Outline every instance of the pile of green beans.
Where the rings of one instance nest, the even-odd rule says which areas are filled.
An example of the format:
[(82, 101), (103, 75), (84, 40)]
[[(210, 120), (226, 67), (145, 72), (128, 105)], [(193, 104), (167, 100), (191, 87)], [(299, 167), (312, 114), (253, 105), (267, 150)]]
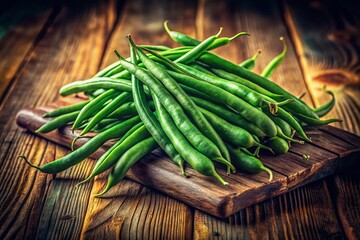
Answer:
[[(20, 156), (31, 166), (43, 172), (55, 174), (70, 168), (89, 156), (109, 140), (115, 140), (113, 145), (99, 158), (91, 174), (78, 184), (82, 184), (111, 168), (105, 189), (95, 196), (100, 197), (125, 177), (128, 170), (143, 157), (159, 147), (168, 155), (171, 161), (179, 167), (179, 173), (186, 175), (185, 163), (201, 174), (217, 179), (220, 184), (227, 185), (226, 176), (218, 174), (218, 169), (223, 168), (230, 174), (239, 171), (254, 173), (267, 172), (272, 181), (272, 171), (261, 162), (259, 152), (266, 151), (272, 154), (284, 154), (290, 150), (290, 143), (301, 144), (311, 141), (304, 130), (304, 126), (317, 126), (331, 123), (340, 120), (336, 119), (320, 120), (335, 106), (335, 98), (331, 91), (327, 91), (333, 98), (322, 106), (314, 109), (269, 79), (286, 56), (287, 48), (285, 41), (281, 38), (284, 50), (267, 65), (261, 74), (252, 72), (261, 51), (238, 65), (208, 51), (230, 43), (235, 39), (249, 33), (241, 32), (229, 38), (219, 36), (223, 30), (201, 42), (182, 33), (170, 30), (166, 21), (163, 26), (171, 38), (183, 46), (172, 48), (164, 46), (138, 45), (128, 35), (131, 57), (126, 59), (115, 52), (119, 60), (99, 72), (92, 78), (67, 84), (60, 89), (60, 94), (64, 96), (84, 92), (90, 99), (70, 106), (61, 107), (43, 115), (43, 118), (52, 118), (36, 131), (43, 134), (71, 124), (72, 131), (81, 130), (72, 143), (72, 152), (61, 158), (41, 166), (34, 166), (25, 156)], [(77, 149), (73, 147), (78, 138), (86, 136), (90, 132), (98, 133), (85, 144)]]

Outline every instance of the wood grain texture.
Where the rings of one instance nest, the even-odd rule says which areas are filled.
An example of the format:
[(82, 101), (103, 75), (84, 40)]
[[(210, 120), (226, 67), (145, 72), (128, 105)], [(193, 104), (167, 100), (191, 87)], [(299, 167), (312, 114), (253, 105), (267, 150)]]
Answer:
[(359, 14), (354, 10), (358, 7), (355, 1), (348, 1), (344, 4), (340, 1), (307, 1), (303, 3), (292, 1), (285, 5), (285, 20), (289, 28), (298, 54), (305, 79), (317, 106), (324, 104), (330, 98), (321, 90), (324, 85), (330, 90), (334, 91), (337, 102), (336, 108), (326, 117), (337, 117), (343, 120), (343, 123), (333, 124), (354, 133), (360, 134), (360, 103), (359, 99), (360, 93), (360, 65), (359, 61), (360, 19)]
[[(63, 181), (53, 181), (44, 175), (25, 166), (22, 161), (17, 160), (19, 155), (26, 155), (36, 164), (41, 165), (65, 154), (64, 149), (47, 142), (19, 129), (15, 123), (15, 115), (21, 108), (42, 105), (58, 98), (57, 92), (62, 85), (71, 81), (89, 76), (97, 71), (106, 36), (111, 28), (111, 14), (113, 9), (112, 2), (101, 2), (94, 5), (90, 4), (85, 9), (83, 5), (69, 2), (67, 6), (62, 7), (46, 30), (43, 37), (30, 54), (22, 70), (16, 77), (16, 84), (7, 92), (0, 106), (1, 136), (1, 164), (4, 169), (9, 169), (9, 171), (1, 171), (0, 176), (2, 181), (1, 188), (1, 203), (2, 209), (6, 207), (7, 211), (2, 211), (0, 215), (1, 230), (0, 239), (8, 239), (29, 237), (34, 239), (38, 225), (42, 231), (44, 226), (37, 223), (48, 223), (53, 232), (38, 232), (39, 236), (46, 237), (55, 236), (66, 229), (67, 236), (79, 236), (87, 205), (87, 199), (91, 189), (84, 186), (83, 190), (69, 191), (69, 184), (66, 179), (80, 177), (82, 172), (86, 173), (91, 162), (87, 163), (85, 168), (80, 166), (62, 176)], [(60, 221), (66, 215), (76, 216), (72, 221)], [(60, 195), (65, 191), (72, 197), (64, 198)], [(58, 208), (67, 205), (67, 209), (58, 210)], [(76, 201), (82, 198), (86, 201)]]

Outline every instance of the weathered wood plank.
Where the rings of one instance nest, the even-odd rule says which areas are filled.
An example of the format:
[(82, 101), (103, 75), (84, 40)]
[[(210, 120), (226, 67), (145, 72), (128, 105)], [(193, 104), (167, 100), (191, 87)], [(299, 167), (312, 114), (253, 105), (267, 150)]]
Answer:
[[(62, 153), (60, 147), (56, 148), (52, 144), (31, 135), (27, 132), (21, 131), (15, 123), (15, 115), (21, 109), (27, 107), (33, 107), (51, 102), (58, 98), (57, 93), (61, 85), (80, 78), (85, 78), (97, 71), (107, 36), (111, 29), (113, 23), (112, 16), (114, 2), (91, 3), (87, 9), (78, 3), (70, 3), (65, 7), (61, 9), (58, 15), (54, 16), (54, 20), (44, 32), (44, 36), (32, 51), (21, 72), (15, 78), (16, 83), (7, 93), (0, 106), (1, 150), (1, 165), (8, 171), (1, 171), (0, 176), (2, 180), (1, 190), (2, 194), (1, 203), (2, 209), (6, 207), (10, 211), (0, 213), (0, 239), (29, 237), (34, 239), (39, 221), (44, 222), (48, 221), (55, 231), (50, 233), (40, 233), (44, 234), (55, 235), (66, 228), (69, 235), (76, 236), (80, 234), (83, 219), (87, 204), (86, 200), (90, 193), (90, 188), (79, 191), (71, 191), (66, 180), (54, 181), (47, 180), (46, 176), (16, 160), (19, 155), (27, 155), (36, 164), (40, 165), (59, 157), (55, 152)], [(47, 196), (52, 197), (61, 192), (73, 193), (71, 198), (62, 198), (57, 202), (48, 201)], [(79, 175), (79, 172), (86, 172), (91, 162), (86, 165), (65, 174)], [(63, 224), (60, 220), (66, 214), (74, 215), (76, 219)], [(54, 211), (52, 215), (49, 211), (64, 205), (69, 206), (67, 210)], [(46, 206), (42, 212), (42, 207), (46, 201)], [(80, 197), (86, 201), (78, 201)], [(73, 225), (77, 227), (68, 228)]]
[[(215, 31), (219, 25), (230, 29), (229, 36), (239, 31), (247, 31), (252, 35), (248, 38), (235, 40), (228, 48), (220, 48), (217, 53), (234, 61), (240, 62), (256, 53), (258, 49), (262, 49), (262, 53), (256, 63), (255, 72), (260, 73), (271, 59), (282, 51), (282, 46), (278, 40), (280, 36), (284, 37), (288, 47), (288, 52), (284, 61), (271, 78), (276, 83), (298, 96), (305, 92), (306, 94), (303, 100), (312, 107), (313, 103), (302, 75), (301, 69), (296, 56), (296, 52), (291, 44), (291, 38), (282, 20), (279, 6), (273, 3), (267, 2), (258, 3), (247, 1), (236, 2), (224, 1), (220, 3), (216, 1), (206, 0), (201, 2), (203, 8), (199, 11), (202, 15), (200, 16), (203, 28), (198, 30), (203, 31), (202, 35), (208, 36)], [(310, 210), (316, 205), (303, 208), (312, 197), (319, 196), (324, 194), (323, 183), (319, 182), (315, 191), (311, 191), (311, 195), (297, 199), (301, 205), (287, 204), (286, 216), (280, 222), (275, 220), (284, 215), (279, 214), (276, 209), (282, 209), (285, 203), (279, 199), (288, 198), (292, 193), (288, 193), (274, 199), (270, 204), (268, 200), (238, 213), (240, 220), (246, 220), (235, 226), (224, 224), (224, 220), (213, 218), (195, 210), (195, 213), (195, 234), (197, 229), (206, 229), (202, 234), (215, 238), (217, 234), (224, 238), (256, 238), (260, 232), (264, 238), (278, 239), (287, 238), (304, 238), (304, 231), (308, 231), (310, 235), (322, 231), (321, 236), (342, 231), (331, 210), (332, 202), (329, 195), (323, 195), (328, 207), (325, 212), (329, 210), (328, 219), (322, 219), (322, 213)], [(296, 186), (298, 178), (316, 178), (317, 168), (333, 172), (337, 165), (337, 155), (321, 151), (308, 162), (302, 159), (300, 154), (288, 154), (286, 158), (280, 158), (278, 164), (264, 156), (262, 159), (267, 166), (288, 176), (289, 180), (289, 187)], [(302, 215), (307, 216), (312, 214), (313, 219), (320, 219), (320, 224), (301, 218), (297, 218), (295, 212), (302, 211)], [(327, 221), (331, 222), (335, 228), (323, 231), (320, 226), (325, 226)], [(327, 164), (322, 163), (321, 153), (325, 153), (327, 158), (332, 160)], [(309, 187), (307, 186), (295, 191), (305, 192), (309, 191)], [(296, 151), (297, 145), (293, 144), (292, 150)], [(273, 222), (263, 223), (272, 219), (278, 224)], [(248, 217), (245, 213), (252, 213)], [(232, 49), (241, 49), (236, 52)], [(303, 228), (299, 233), (298, 228)], [(238, 220), (233, 220), (227, 220), (233, 222)], [(292, 222), (286, 221), (290, 218)], [(313, 146), (306, 146), (307, 149)], [(312, 164), (317, 167), (312, 168)]]

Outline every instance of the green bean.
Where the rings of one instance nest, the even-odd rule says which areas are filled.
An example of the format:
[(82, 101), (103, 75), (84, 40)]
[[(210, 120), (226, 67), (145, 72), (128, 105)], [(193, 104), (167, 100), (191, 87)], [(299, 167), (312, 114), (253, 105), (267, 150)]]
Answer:
[(183, 134), (177, 127), (174, 122), (174, 121), (165, 109), (155, 94), (152, 94), (156, 109), (159, 119), (161, 125), (167, 135), (175, 148), (189, 165), (193, 168), (200, 173), (208, 176), (212, 176), (224, 185), (227, 185), (228, 183), (224, 181), (218, 173), (217, 173), (211, 160), (204, 155), (198, 151), (189, 143), (187, 139)]
[(91, 129), (103, 119), (105, 118), (116, 109), (126, 102), (130, 99), (131, 99), (131, 94), (126, 92), (122, 93), (116, 97), (108, 104), (99, 111), (94, 116), (89, 122), (79, 135), (80, 136), (82, 136), (89, 132)]
[(131, 92), (131, 83), (129, 80), (123, 79), (113, 79), (105, 77), (101, 77), (103, 78), (96, 78), (85, 80), (73, 82), (69, 84), (63, 86), (60, 90), (60, 94), (64, 96), (67, 96), (71, 94), (87, 91), (95, 90), (100, 88), (103, 89), (111, 89), (120, 91), (124, 91)]
[(110, 89), (105, 92), (94, 99), (94, 100), (90, 102), (84, 107), (80, 110), (80, 112), (74, 122), (72, 126), (72, 130), (74, 130), (78, 128), (78, 127), (84, 119), (86, 119), (96, 112), (102, 108), (104, 104), (108, 102), (111, 99), (115, 97), (116, 92), (114, 89)]
[(333, 108), (335, 105), (335, 97), (333, 92), (328, 90), (325, 92), (328, 93), (330, 96), (331, 94), (331, 100), (325, 104), (319, 107), (314, 109), (314, 112), (319, 116), (317, 117), (322, 117), (329, 113)]
[(222, 32), (222, 28), (220, 28), (219, 32), (215, 35), (208, 38), (203, 41), (188, 52), (179, 58), (175, 60), (175, 63), (189, 63), (196, 59), (198, 57), (204, 52), (205, 52), (210, 45), (216, 40), (221, 33)]
[(247, 102), (224, 90), (207, 82), (203, 82), (189, 76), (171, 71), (168, 71), (172, 77), (182, 84), (190, 86), (195, 89), (202, 92), (207, 94), (210, 96), (214, 96), (217, 100), (221, 101), (226, 105), (232, 108), (244, 118), (253, 123), (262, 131), (268, 136), (275, 136), (277, 131), (276, 126), (271, 120), (271, 119), (258, 109), (252, 106)]
[(43, 125), (38, 129), (34, 132), (38, 133), (42, 133), (42, 134), (50, 132), (58, 128), (62, 127), (75, 120), (80, 112), (81, 111), (76, 111), (70, 113), (64, 114), (53, 119)]
[(115, 149), (120, 145), (126, 140), (127, 140), (130, 135), (140, 128), (143, 124), (144, 123), (140, 122), (139, 123), (135, 125), (127, 131), (125, 135), (124, 135), (113, 145), (99, 158), (94, 167), (90, 175), (85, 179), (77, 184), (76, 186), (80, 185), (84, 183), (88, 182), (96, 176), (100, 174), (105, 171), (112, 166), (109, 161), (105, 161), (107, 158), (113, 151)]
[(43, 118), (52, 118), (60, 116), (64, 114), (66, 114), (74, 112), (82, 109), (89, 101), (85, 101), (78, 103), (67, 106), (60, 107), (51, 111), (52, 112), (48, 112), (42, 115)]
[(263, 163), (257, 158), (251, 155), (249, 155), (245, 153), (238, 149), (231, 147), (233, 146), (227, 145), (232, 158), (234, 160), (234, 164), (239, 168), (247, 172), (252, 173), (258, 173), (264, 171), (268, 173), (269, 175), (269, 181), (272, 181), (273, 177), (273, 174), (271, 170), (263, 165)]
[[(165, 21), (164, 23), (164, 27), (169, 36), (176, 42), (186, 46), (196, 46), (200, 44), (200, 41), (196, 39), (192, 38), (187, 35), (186, 34), (170, 30), (167, 23), (169, 21)], [(216, 39), (208, 48), (208, 50), (214, 49), (221, 46), (225, 45), (229, 43), (240, 36), (246, 35), (250, 34), (246, 32), (240, 32), (230, 38), (226, 37)]]
[(267, 146), (269, 146), (275, 153), (276, 154), (282, 154), (288, 152), (289, 148), (287, 141), (279, 137), (272, 137), (266, 142)]
[(218, 161), (226, 165), (232, 169), (234, 169), (230, 162), (229, 162), (222, 157), (221, 153), (215, 144), (202, 134), (194, 125), (188, 118), (185, 113), (181, 106), (176, 100), (166, 89), (160, 82), (160, 81), (141, 68), (127, 61), (118, 54), (120, 61), (124, 68), (131, 72), (133, 74), (141, 81), (149, 87), (159, 98), (166, 109), (170, 114), (174, 120), (175, 123), (178, 127), (184, 134), (187, 138), (198, 150), (202, 152), (213, 160)]
[[(113, 75), (123, 70), (119, 62), (115, 62), (97, 73), (97, 74), (93, 76), (93, 78), (106, 77), (112, 76)], [(193, 48), (185, 47), (187, 48), (181, 47), (179, 48), (175, 48), (167, 50), (161, 52), (159, 53), (165, 56), (166, 56), (171, 59), (176, 59), (180, 56), (191, 50)], [(130, 58), (126, 59), (129, 60), (130, 60)]]
[(327, 125), (331, 123), (337, 122), (341, 122), (343, 120), (339, 119), (335, 119), (337, 118), (323, 120), (310, 118), (301, 114), (299, 114), (295, 113), (294, 115), (299, 119), (307, 124), (307, 125), (312, 126), (316, 126)]
[(157, 148), (158, 146), (154, 138), (150, 137), (136, 144), (124, 153), (116, 163), (108, 178), (108, 182), (105, 188), (101, 193), (94, 195), (94, 197), (100, 197), (104, 195), (110, 188), (114, 186), (118, 183), (123, 179), (130, 168), (139, 160)]
[[(133, 116), (137, 114), (137, 111), (134, 102), (127, 102), (113, 112), (107, 117), (112, 118), (122, 118), (125, 116)], [(153, 110), (154, 108), (153, 104), (151, 101), (150, 105), (152, 108)]]
[(261, 53), (261, 52), (260, 48), (257, 53), (251, 58), (247, 59), (238, 65), (248, 70), (252, 70), (255, 66), (255, 62), (258, 57)]
[[(257, 107), (264, 107), (264, 104), (270, 104), (264, 97), (255, 91), (243, 85), (238, 84), (225, 79), (220, 78), (216, 76), (210, 75), (183, 64), (178, 64), (179, 66), (188, 72), (195, 76), (200, 80), (205, 81), (223, 89), (230, 93), (231, 93), (237, 96), (251, 104), (252, 106)], [(275, 104), (277, 103), (272, 103)]]
[(138, 47), (145, 47), (155, 51), (164, 51), (172, 49), (166, 46), (152, 45), (141, 45)]
[(311, 139), (309, 138), (308, 137), (301, 126), (295, 118), (294, 120), (294, 117), (283, 109), (281, 108), (279, 108), (276, 114), (276, 116), (280, 118), (289, 124), (295, 131), (299, 133), (300, 136), (304, 138), (307, 142), (311, 142)]
[(168, 72), (150, 59), (143, 53), (141, 49), (137, 48), (130, 37), (128, 37), (131, 45), (136, 49), (139, 56), (141, 60), (149, 70), (165, 87), (176, 99), (180, 103), (180, 107), (184, 108), (185, 111), (189, 114), (191, 118), (195, 123), (197, 127), (204, 136), (212, 141), (215, 145), (218, 151), (220, 151), (221, 156), (230, 161), (230, 156), (224, 143), (216, 132), (199, 110), (191, 99), (183, 90), (178, 84), (168, 73)]
[(268, 111), (264, 112), (269, 116), (272, 121), (276, 124), (287, 137), (291, 137), (293, 132), (293, 131), (290, 125), (285, 121), (280, 118), (275, 116), (269, 112)]
[(199, 44), (201, 42), (197, 40), (188, 36), (185, 34), (179, 32), (173, 31), (170, 30), (168, 26), (168, 20), (164, 21), (164, 28), (165, 30), (172, 39), (176, 42), (186, 46), (195, 46)]
[(235, 82), (248, 87), (249, 88), (264, 95), (278, 99), (282, 99), (285, 98), (281, 95), (273, 93), (258, 85), (254, 83), (236, 75), (229, 72), (227, 72), (221, 69), (211, 68), (210, 67), (210, 71), (217, 75), (219, 77)]
[[(176, 150), (163, 130), (159, 122), (153, 113), (146, 99), (146, 95), (144, 89), (143, 83), (138, 80), (133, 74), (132, 77), (132, 92), (134, 100), (135, 106), (139, 115), (139, 116), (147, 129), (159, 145), (168, 155), (175, 164), (179, 165), (182, 174), (185, 175), (184, 169), (183, 167), (184, 161), (183, 159)], [(132, 61), (135, 65), (137, 63), (136, 56), (136, 48), (131, 45), (131, 53)], [(146, 65), (146, 61), (144, 58), (143, 61)]]
[(282, 53), (277, 56), (271, 61), (270, 61), (261, 74), (261, 76), (266, 77), (264, 78), (269, 78), (280, 64), (282, 62), (286, 55), (287, 51), (287, 46), (285, 42), (283, 37), (280, 37), (280, 40), (283, 44), (283, 49)]
[(107, 141), (111, 139), (116, 138), (123, 134), (140, 121), (140, 118), (137, 116), (129, 119), (105, 131), (98, 134), (91, 139), (82, 146), (74, 151), (63, 157), (52, 162), (47, 163), (41, 166), (36, 166), (29, 162), (25, 156), (21, 156), (30, 166), (35, 168), (45, 173), (54, 174), (58, 173), (67, 169), (79, 163), (94, 152), (100, 147)]
[(277, 137), (279, 137), (283, 139), (288, 141), (289, 142), (293, 142), (301, 144), (304, 144), (304, 141), (300, 140), (297, 140), (291, 137), (286, 136), (283, 132), (279, 126), (277, 126), (278, 131), (277, 133)]
[(195, 97), (191, 97), (194, 102), (201, 108), (199, 109), (205, 109), (215, 114), (225, 120), (237, 126), (238, 126), (259, 137), (265, 137), (266, 135), (265, 133), (261, 131), (258, 127), (244, 118), (240, 115), (234, 112), (229, 109), (217, 104)]
[(221, 118), (210, 112), (204, 109), (200, 109), (204, 115), (213, 126), (215, 129), (224, 140), (232, 144), (240, 147), (249, 148), (255, 146), (259, 146), (270, 151), (272, 151), (271, 149), (261, 144), (257, 141), (255, 141), (253, 137), (249, 132), (244, 129), (234, 125)]
[(198, 59), (199, 61), (204, 63), (212, 67), (219, 68), (232, 73), (239, 75), (239, 76), (249, 80), (258, 85), (274, 93), (282, 95), (287, 99), (294, 99), (294, 102), (287, 105), (285, 109), (290, 109), (294, 112), (297, 112), (311, 118), (319, 118), (312, 110), (312, 109), (303, 102), (279, 86), (275, 83), (263, 77), (245, 69), (217, 55), (207, 52), (203, 53)]

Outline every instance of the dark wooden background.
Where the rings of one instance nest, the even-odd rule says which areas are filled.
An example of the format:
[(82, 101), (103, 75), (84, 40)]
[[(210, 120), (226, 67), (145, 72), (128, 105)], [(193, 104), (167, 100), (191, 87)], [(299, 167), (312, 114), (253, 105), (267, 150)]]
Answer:
[(58, 90), (62, 85), (80, 79), (89, 78), (100, 69), (116, 60), (112, 50), (116, 48), (122, 55), (128, 55), (128, 46), (124, 36), (130, 32), (138, 43), (176, 46), (163, 31), (162, 23), (167, 18), (172, 28), (201, 39), (216, 33), (220, 26), (224, 27), (223, 36), (230, 36), (239, 31), (249, 31), (252, 37), (239, 38), (230, 45), (217, 50), (219, 54), (236, 62), (249, 58), (260, 48), (263, 52), (254, 71), (260, 72), (269, 61), (283, 49), (278, 37), (284, 36), (289, 48), (286, 60), (271, 79), (296, 95), (306, 93), (304, 100), (312, 106), (319, 106), (330, 99), (320, 89), (325, 85), (336, 93), (337, 106), (327, 117), (340, 117), (344, 121), (336, 126), (360, 135), (359, 88), (360, 14), (355, 1), (256, 1), (225, 1), (211, 0), (189, 1), (150, 1), (140, 0), (122, 1), (108, 0), (104, 1), (86, 1), (28, 2), (4, 1), (0, 3), (0, 216), (0, 239), (79, 239), (245, 239), (360, 239), (360, 178), (359, 169), (349, 169), (243, 210), (226, 219), (215, 218), (164, 195), (126, 179), (114, 189), (117, 193), (117, 198), (97, 199), (90, 197), (104, 187), (107, 178), (99, 177), (93, 183), (74, 188), (75, 184), (89, 174), (94, 164), (93, 160), (89, 159), (75, 167), (53, 177), (30, 168), (16, 157), (25, 153), (36, 164), (43, 164), (65, 155), (68, 150), (34, 135), (18, 127), (15, 122), (16, 113), (23, 108), (43, 106), (59, 99)]

